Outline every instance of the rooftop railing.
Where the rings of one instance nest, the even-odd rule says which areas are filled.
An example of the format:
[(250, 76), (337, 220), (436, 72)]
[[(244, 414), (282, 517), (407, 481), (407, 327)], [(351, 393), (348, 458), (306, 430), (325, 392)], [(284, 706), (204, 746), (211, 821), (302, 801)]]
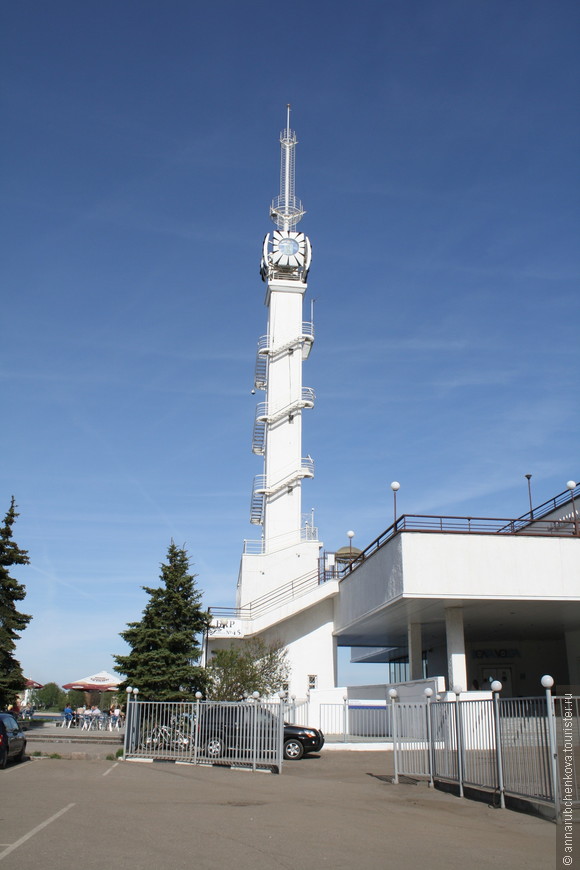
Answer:
[[(573, 519), (553, 520), (533, 519), (527, 514), (517, 519), (501, 518), (413, 515), (404, 515), (400, 517), (347, 565), (341, 571), (341, 576), (346, 576), (359, 566), (362, 562), (379, 549), (400, 532), (407, 531), (454, 534), (503, 535), (565, 537), (579, 536), (580, 529)], [(539, 509), (534, 509), (535, 517)], [(563, 498), (558, 504), (565, 503)]]

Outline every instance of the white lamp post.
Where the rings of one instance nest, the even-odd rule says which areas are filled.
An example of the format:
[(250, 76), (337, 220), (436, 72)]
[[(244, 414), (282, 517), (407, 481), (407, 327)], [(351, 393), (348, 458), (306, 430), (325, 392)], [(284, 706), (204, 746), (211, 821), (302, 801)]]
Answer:
[(498, 785), (500, 800), (500, 808), (505, 809), (505, 790), (503, 776), (503, 749), (501, 741), (499, 694), (502, 690), (502, 684), (498, 679), (491, 682), (490, 688), (493, 694), (494, 726), (496, 750), (496, 760), (498, 781)]
[(573, 492), (577, 485), (575, 481), (569, 480), (566, 485), (567, 489), (572, 493), (572, 503), (574, 516), (574, 520), (575, 536), (579, 536), (578, 517)]
[(352, 558), (352, 540), (355, 534), (355, 532), (351, 530), (347, 531), (347, 536), (349, 540), (349, 554)]
[(397, 493), (400, 488), (400, 483), (397, 481), (393, 481), (390, 485), (392, 492), (393, 490), (394, 506), (394, 525), (396, 530), (397, 512)]

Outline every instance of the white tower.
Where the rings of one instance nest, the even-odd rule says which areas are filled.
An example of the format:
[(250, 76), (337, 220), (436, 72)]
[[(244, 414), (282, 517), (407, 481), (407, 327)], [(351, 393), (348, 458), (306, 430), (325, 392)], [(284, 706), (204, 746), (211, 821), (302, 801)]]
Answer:
[(253, 452), (264, 456), (264, 471), (254, 479), (250, 521), (263, 527), (263, 553), (270, 553), (301, 541), (309, 527), (302, 517), (301, 504), (301, 480), (314, 475), (314, 464), (310, 456), (302, 457), (302, 411), (314, 405), (314, 391), (302, 383), (302, 363), (309, 353), (314, 338), (312, 322), (303, 322), (303, 297), (307, 289), (306, 280), (310, 264), (311, 250), (308, 238), (295, 228), (305, 212), (294, 192), (296, 135), (290, 128), (290, 109), (288, 105), (286, 129), (281, 132), (281, 162), (280, 195), (273, 200), (270, 215), (278, 229), (264, 239), (261, 275), (267, 286), (265, 303), (269, 310), (267, 333), (259, 339), (254, 387), (266, 390), (266, 400), (257, 405), (252, 447)]
[(290, 128), (290, 109), (288, 105), (286, 128), (280, 134), (281, 154), (280, 192), (271, 204), (270, 215), (277, 228), (264, 239), (260, 273), (267, 286), (265, 300), (268, 311), (267, 332), (258, 341), (254, 388), (265, 391), (265, 399), (257, 404), (251, 450), (263, 458), (263, 470), (254, 478), (249, 521), (262, 531), (259, 540), (245, 540), (238, 581), (235, 618), (215, 619), (209, 638), (209, 651), (225, 646), (230, 639), (257, 636), (286, 645), (291, 671), (289, 690), (300, 698), (310, 689), (334, 687), (336, 674), (336, 644), (333, 637), (334, 599), (339, 588), (320, 564), (321, 546), (312, 513), (302, 515), (302, 482), (314, 476), (314, 460), (302, 450), (302, 421), (304, 412), (314, 406), (314, 390), (303, 385), (302, 368), (314, 341), (313, 320), (303, 321), (303, 301), (311, 258), (310, 240), (295, 228), (305, 213), (295, 194), (295, 161), (296, 135)]
[(290, 106), (288, 106), (286, 127), (280, 134), (281, 155), (280, 192), (271, 205), (270, 216), (278, 229), (264, 238), (260, 273), (267, 286), (265, 301), (268, 311), (267, 333), (258, 340), (254, 387), (265, 391), (265, 400), (257, 404), (252, 443), (253, 453), (263, 456), (263, 471), (254, 478), (249, 522), (262, 528), (260, 541), (245, 542), (238, 592), (238, 606), (242, 606), (294, 577), (317, 571), (320, 546), (312, 515), (302, 516), (302, 481), (315, 475), (312, 457), (302, 455), (302, 414), (314, 405), (314, 390), (303, 386), (302, 371), (303, 361), (309, 354), (314, 338), (313, 322), (303, 322), (303, 298), (307, 288), (306, 280), (311, 260), (311, 247), (308, 238), (295, 228), (305, 212), (295, 193), (295, 150), (298, 138), (290, 128)]

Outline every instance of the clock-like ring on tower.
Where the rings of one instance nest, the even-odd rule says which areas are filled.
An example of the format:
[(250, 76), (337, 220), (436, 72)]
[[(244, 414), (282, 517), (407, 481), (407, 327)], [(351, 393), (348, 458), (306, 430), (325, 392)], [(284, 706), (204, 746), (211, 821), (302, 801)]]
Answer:
[(290, 268), (304, 266), (306, 255), (306, 238), (304, 233), (296, 232), (275, 230), (273, 234), (272, 245), (272, 251), (269, 258), (271, 262), (274, 266)]

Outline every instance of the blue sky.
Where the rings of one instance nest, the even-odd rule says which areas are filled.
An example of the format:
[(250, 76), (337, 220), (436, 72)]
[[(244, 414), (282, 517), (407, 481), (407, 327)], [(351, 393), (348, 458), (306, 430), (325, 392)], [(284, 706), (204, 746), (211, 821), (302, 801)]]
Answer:
[[(113, 665), (111, 654), (125, 651), (118, 632), (140, 615), (146, 599), (140, 585), (155, 585), (170, 539), (187, 546), (207, 605), (232, 605), (243, 538), (257, 537), (248, 520), (251, 481), (260, 464), (249, 448), (256, 397), (251, 396), (256, 340), (265, 330), (264, 288), (257, 272), (270, 201), (278, 191), (279, 144), (288, 101), (298, 138), (296, 189), (308, 212), (301, 225), (314, 244), (308, 299), (315, 298), (316, 342), (303, 376), (319, 397), (304, 421), (304, 450), (316, 460), (316, 478), (303, 486), (303, 508), (313, 508), (327, 549), (345, 545), (348, 528), (362, 548), (392, 522), (391, 480), (400, 480), (399, 512), (512, 517), (528, 509), (525, 473), (531, 473), (536, 505), (580, 477), (578, 192), (580, 8), (576, 2), (446, 0), (266, 3), (158, 1), (29, 2), (5, 6), (1, 39), (3, 208), (0, 514), (14, 493), (20, 512), (14, 539), (30, 551), (31, 565), (17, 574), (27, 587), (25, 610), (34, 616), (17, 649), (27, 677), (62, 683)], [(380, 679), (380, 671), (341, 665), (341, 676), (350, 682)]]

